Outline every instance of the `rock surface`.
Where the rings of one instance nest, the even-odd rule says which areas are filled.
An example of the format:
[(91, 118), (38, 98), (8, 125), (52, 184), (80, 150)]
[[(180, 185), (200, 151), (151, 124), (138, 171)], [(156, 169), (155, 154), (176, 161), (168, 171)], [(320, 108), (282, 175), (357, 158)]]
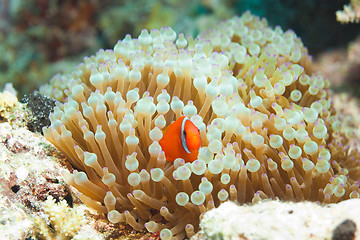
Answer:
[(225, 202), (218, 208), (212, 210), (204, 214), (200, 224), (202, 230), (193, 239), (227, 239), (238, 240), (279, 239), (296, 239), (300, 240), (311, 239), (330, 239), (337, 240), (342, 239), (347, 240), (356, 239), (360, 239), (360, 199), (351, 199), (336, 204), (320, 205), (313, 202), (300, 202), (296, 203), (292, 202), (268, 201), (263, 201), (254, 205), (246, 205), (240, 206), (230, 202)]

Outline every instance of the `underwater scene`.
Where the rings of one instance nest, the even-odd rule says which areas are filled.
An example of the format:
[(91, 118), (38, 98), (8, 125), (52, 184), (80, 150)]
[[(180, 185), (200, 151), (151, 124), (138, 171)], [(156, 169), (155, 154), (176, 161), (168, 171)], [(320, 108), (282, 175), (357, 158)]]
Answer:
[(143, 240), (222, 239), (257, 240), (320, 239), (345, 240), (360, 239), (360, 0), (182, 0), (0, 0), (0, 240), (87, 240), (136, 239)]

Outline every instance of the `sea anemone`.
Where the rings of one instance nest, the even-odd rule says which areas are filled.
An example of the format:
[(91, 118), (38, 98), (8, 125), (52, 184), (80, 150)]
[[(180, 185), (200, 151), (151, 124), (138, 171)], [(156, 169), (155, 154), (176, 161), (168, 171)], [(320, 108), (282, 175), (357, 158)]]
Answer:
[[(51, 90), (50, 95), (59, 101), (50, 117), (51, 126), (43, 129), (45, 137), (67, 156), (69, 161), (77, 170), (63, 172), (65, 181), (79, 190), (81, 200), (98, 211), (106, 213), (111, 223), (125, 222), (137, 230), (146, 228), (149, 232), (159, 232), (162, 239), (191, 237), (198, 228), (199, 219), (204, 212), (229, 199), (241, 203), (254, 202), (269, 198), (287, 200), (307, 200), (325, 202), (336, 202), (350, 198), (359, 197), (359, 156), (357, 151), (352, 151), (347, 144), (355, 134), (354, 130), (341, 124), (341, 116), (336, 114), (329, 99), (329, 82), (311, 71), (311, 59), (301, 41), (293, 31), (283, 32), (279, 27), (269, 28), (265, 19), (260, 19), (247, 12), (240, 17), (234, 17), (199, 35), (195, 40), (176, 33), (170, 28), (143, 30), (137, 39), (128, 35), (116, 44), (113, 50), (100, 50), (93, 56), (87, 58), (71, 73), (55, 76), (44, 90)], [(202, 143), (197, 160), (187, 164), (180, 158), (168, 163), (158, 142), (162, 137), (162, 129), (182, 115), (187, 116), (199, 129)]]

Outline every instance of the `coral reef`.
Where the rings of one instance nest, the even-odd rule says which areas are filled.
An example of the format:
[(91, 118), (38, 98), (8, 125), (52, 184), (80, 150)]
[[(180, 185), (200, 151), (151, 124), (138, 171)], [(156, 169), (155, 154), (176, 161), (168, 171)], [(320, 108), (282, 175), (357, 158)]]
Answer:
[(354, 41), (350, 42), (346, 48), (347, 49), (338, 49), (322, 53), (316, 58), (314, 66), (314, 70), (321, 72), (322, 75), (330, 80), (332, 84), (332, 88), (337, 91), (345, 91), (357, 97), (360, 96), (358, 92), (360, 87), (359, 83), (360, 79), (360, 37), (357, 37)]
[(25, 118), (26, 114), (24, 110), (24, 108), (22, 104), (18, 102), (17, 96), (18, 92), (14, 89), (12, 83), (6, 83), (2, 92), (0, 92), (0, 123), (7, 123), (10, 130), (10, 125), (14, 128), (23, 127), (25, 124)]
[[(31, 0), (26, 2), (16, 1), (17, 3), (10, 3), (4, 8), (8, 10), (7, 14), (11, 24), (18, 30), (14, 32), (19, 34), (24, 33), (25, 40), (29, 40), (33, 43), (37, 43), (35, 45), (40, 54), (44, 54), (44, 58), (50, 61), (56, 60), (64, 56), (68, 56), (83, 52), (83, 51), (97, 47), (96, 37), (97, 31), (94, 25), (95, 15), (101, 5), (99, 1), (95, 0), (88, 1), (80, 0), (81, 1), (67, 0), (58, 2), (52, 1)], [(59, 19), (63, 20), (59, 24)], [(9, 32), (9, 29), (4, 30)]]
[[(36, 219), (39, 217), (47, 220), (48, 216), (42, 209), (43, 203), (50, 195), (57, 201), (65, 201), (69, 206), (82, 214), (92, 212), (93, 219), (86, 214), (86, 225), (82, 226), (72, 239), (104, 239), (118, 230), (108, 228), (108, 232), (102, 233), (96, 229), (97, 224), (101, 224), (104, 220), (90, 209), (78, 201), (77, 197), (73, 198), (68, 186), (64, 182), (60, 172), (68, 164), (65, 160), (65, 156), (60, 153), (41, 135), (30, 132), (26, 127), (26, 114), (23, 105), (18, 102), (16, 97), (13, 94), (10, 99), (14, 100), (15, 108), (8, 108), (10, 118), (0, 123), (0, 183), (1, 187), (0, 192), (0, 235), (2, 239), (38, 239), (39, 232), (36, 229)], [(0, 100), (4, 102), (9, 99), (2, 98), (11, 92), (11, 87), (6, 87), (7, 94), (0, 95)], [(63, 208), (63, 209), (65, 215), (69, 208)], [(74, 224), (73, 228), (77, 227), (76, 223), (72, 222)], [(51, 226), (47, 228), (51, 231)]]
[[(5, 0), (0, 2), (0, 7), (2, 22), (0, 25), (0, 50), (4, 53), (0, 61), (0, 84), (2, 88), (4, 83), (11, 81), (21, 94), (29, 93), (47, 80), (54, 74), (66, 68), (64, 62), (54, 63), (66, 56), (71, 65), (70, 57), (100, 47), (96, 38), (97, 32), (91, 21), (94, 17), (94, 11), (97, 7), (97, 1), (78, 1), (68, 0), (59, 2), (55, 1), (43, 1), (39, 0), (21, 1), (11, 1)], [(63, 18), (63, 22), (58, 20)]]
[[(170, 28), (143, 30), (137, 39), (127, 36), (116, 44), (113, 50), (99, 50), (96, 55), (87, 58), (69, 74), (57, 75), (51, 80), (51, 87), (44, 87), (43, 91), (59, 101), (50, 117), (51, 126), (43, 129), (45, 137), (66, 155), (71, 163), (78, 170), (62, 172), (65, 182), (80, 190), (79, 198), (94, 209), (106, 214), (111, 223), (125, 222), (135, 229), (146, 229), (151, 232), (160, 232), (161, 239), (192, 237), (198, 228), (199, 216), (229, 199), (240, 203), (257, 202), (263, 199), (308, 200), (329, 203), (359, 197), (359, 154), (348, 146), (349, 142), (356, 137), (356, 129), (341, 124), (342, 117), (336, 113), (329, 98), (329, 81), (312, 72), (312, 61), (301, 41), (292, 30), (284, 32), (279, 26), (274, 29), (268, 27), (267, 22), (246, 12), (240, 17), (234, 17), (199, 35), (195, 40), (176, 33)], [(197, 161), (185, 163), (183, 159), (167, 162), (158, 142), (162, 137), (162, 129), (184, 114), (200, 129), (202, 144)]]
[(5, 121), (9, 119), (11, 114), (15, 108), (19, 107), (17, 98), (11, 93), (7, 91), (5, 91), (0, 93), (0, 121)]
[[(79, 61), (85, 55), (91, 54), (102, 46), (112, 46), (119, 39), (124, 37), (126, 33), (139, 33), (144, 26), (159, 26), (160, 24), (173, 25), (177, 23), (182, 30), (189, 30), (187, 34), (194, 34), (196, 26), (189, 16), (200, 2), (194, 0), (193, 7), (172, 1), (122, 1), (118, 2), (109, 0), (79, 0), (49, 1), (37, 0), (19, 1), (1, 0), (0, 5), (0, 51), (4, 53), (0, 61), (0, 89), (7, 82), (11, 81), (22, 95), (30, 93), (46, 82), (57, 72), (66, 72), (74, 63)], [(156, 14), (164, 10), (168, 13), (167, 18), (161, 18), (162, 14)]]
[(360, 1), (358, 0), (350, 0), (350, 4), (344, 6), (342, 11), (340, 10), (336, 12), (336, 16), (337, 20), (338, 21), (342, 23), (350, 23), (356, 22), (356, 23), (360, 22)]
[(86, 221), (83, 214), (75, 210), (70, 208), (65, 200), (56, 203), (55, 199), (50, 195), (44, 203), (43, 208), (49, 220), (46, 221), (40, 217), (36, 218), (36, 224), (37, 230), (41, 236), (40, 239), (66, 239), (73, 238), (78, 232)]
[(333, 98), (333, 103), (334, 107), (337, 111), (339, 113), (343, 116), (342, 120), (342, 124), (350, 126), (360, 129), (360, 114), (359, 99), (352, 96), (347, 93), (341, 92), (343, 93), (334, 94)]
[[(33, 222), (29, 216), (26, 213), (20, 206), (16, 204), (12, 204), (12, 203), (8, 198), (4, 197), (4, 188), (3, 186), (1, 191), (0, 189), (0, 234), (3, 239), (23, 239), (27, 236), (27, 232), (30, 231), (33, 226)], [(2, 183), (1, 178), (0, 183)]]

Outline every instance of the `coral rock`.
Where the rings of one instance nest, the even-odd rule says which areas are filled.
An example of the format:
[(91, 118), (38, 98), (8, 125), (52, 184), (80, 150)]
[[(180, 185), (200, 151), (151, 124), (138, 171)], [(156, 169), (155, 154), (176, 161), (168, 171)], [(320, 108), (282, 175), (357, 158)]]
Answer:
[(248, 205), (240, 206), (228, 201), (217, 208), (205, 213), (200, 223), (202, 230), (192, 239), (237, 239), (241, 240), (245, 239), (249, 240), (262, 239), (296, 239), (300, 240), (309, 239), (349, 239), (353, 239), (354, 235), (359, 236), (360, 232), (358, 227), (360, 223), (360, 217), (359, 199), (350, 199), (337, 204), (331, 204), (323, 206), (316, 203), (306, 202), (292, 203), (294, 202), (264, 201), (254, 205)]

